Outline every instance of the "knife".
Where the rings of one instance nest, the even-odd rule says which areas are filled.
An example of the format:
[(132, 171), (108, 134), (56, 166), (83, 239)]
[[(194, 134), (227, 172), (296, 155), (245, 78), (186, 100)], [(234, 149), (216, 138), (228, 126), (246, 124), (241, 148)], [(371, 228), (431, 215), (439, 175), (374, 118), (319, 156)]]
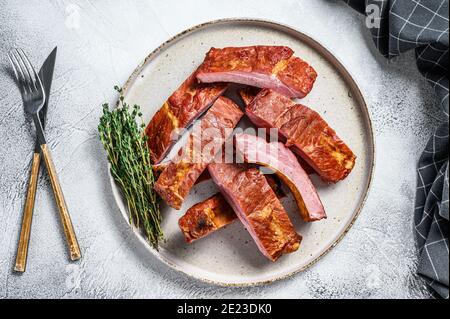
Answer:
[[(36, 137), (36, 142), (34, 151), (28, 187), (22, 222), (16, 259), (14, 270), (20, 272), (24, 272), (26, 267), (27, 255), (28, 250), (31, 227), (38, 178), (40, 169), (41, 157), (40, 152), (41, 148)], [(40, 119), (43, 126), (45, 125), (46, 116), (47, 112), (50, 93), (57, 51), (57, 47), (55, 47), (43, 64), (39, 72), (39, 76), (42, 82), (44, 88), (46, 99), (44, 104), (39, 114)]]

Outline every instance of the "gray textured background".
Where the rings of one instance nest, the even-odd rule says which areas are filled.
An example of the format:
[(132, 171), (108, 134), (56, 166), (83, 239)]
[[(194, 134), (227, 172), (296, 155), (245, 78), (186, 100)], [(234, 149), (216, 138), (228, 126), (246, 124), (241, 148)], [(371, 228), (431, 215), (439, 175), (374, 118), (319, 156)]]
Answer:
[[(428, 138), (442, 115), (434, 107), (433, 94), (416, 69), (412, 53), (388, 63), (375, 53), (363, 19), (339, 1), (313, 0), (245, 0), (210, 1), (204, 0), (102, 1), (0, 0), (0, 174), (0, 298), (25, 297), (71, 298), (76, 297), (134, 297), (185, 298), (190, 297), (339, 298), (428, 298), (429, 294), (415, 272), (417, 262), (412, 220), (416, 162)], [(312, 268), (289, 279), (265, 286), (241, 288), (214, 287), (191, 279), (170, 269), (147, 253), (127, 227), (114, 203), (107, 175), (106, 161), (96, 130), (102, 102), (114, 100), (113, 84), (123, 84), (137, 64), (151, 51), (166, 39), (195, 24), (226, 17), (253, 17), (283, 22), (311, 35), (328, 47), (354, 75), (367, 100), (376, 133), (377, 161), (373, 186), (366, 205), (354, 226), (340, 244)], [(31, 157), (34, 130), (29, 119), (25, 117), (18, 91), (5, 69), (7, 62), (5, 54), (11, 47), (22, 47), (38, 66), (56, 44), (58, 53), (47, 125), (47, 136), (84, 255), (80, 262), (70, 264), (48, 180), (44, 173), (39, 180), (27, 270), (22, 276), (12, 272)]]

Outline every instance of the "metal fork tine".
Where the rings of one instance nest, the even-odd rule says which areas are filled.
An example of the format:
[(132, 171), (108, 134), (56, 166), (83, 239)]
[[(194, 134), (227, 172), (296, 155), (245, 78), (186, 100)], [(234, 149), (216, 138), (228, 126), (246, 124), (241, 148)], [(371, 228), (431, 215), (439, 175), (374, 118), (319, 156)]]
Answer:
[(18, 61), (16, 57), (13, 53), (12, 50), (8, 55), (9, 58), (12, 64), (14, 70), (16, 74), (20, 90), (22, 94), (23, 95), (28, 93), (26, 89), (26, 84), (25, 77), (20, 66)]
[(10, 55), (10, 53), (7, 54), (7, 55), (14, 72), (15, 78), (18, 83), (19, 81), (19, 77), (15, 64), (12, 59)]
[[(43, 91), (42, 83), (41, 82), (40, 78), (37, 74), (35, 70), (24, 51), (22, 50), (24, 49), (18, 49), (17, 51), (25, 62), (27, 67), (27, 71), (29, 74), (35, 89)], [(33, 72), (34, 78), (31, 75), (31, 71)]]
[(15, 79), (18, 85), (18, 87), (22, 96), (25, 94), (24, 87), (20, 78), (19, 75), (16, 65), (16, 64), (13, 60), (11, 53), (8, 53), (7, 55), (14, 72)]
[(18, 62), (16, 57), (12, 51), (8, 54), (8, 55), (10, 59), (11, 60), (14, 67), (14, 69), (17, 73), (18, 80), (21, 82), (24, 82), (25, 80), (24, 76)]
[(35, 87), (33, 83), (31, 74), (26, 65), (25, 64), (24, 60), (17, 49), (15, 51), (15, 57), (16, 55), (18, 62), (19, 60), (19, 65), (25, 77), (25, 80), (27, 84), (30, 91), (31, 92), (35, 91)]
[(29, 81), (27, 78), (27, 74), (25, 73), (24, 66), (22, 66), (20, 57), (19, 57), (15, 51), (11, 51), (11, 56), (13, 57), (16, 67), (18, 70), (20, 75), (21, 81), (21, 85), (23, 86), (24, 90), (26, 93), (30, 93), (31, 92), (31, 88), (29, 85)]

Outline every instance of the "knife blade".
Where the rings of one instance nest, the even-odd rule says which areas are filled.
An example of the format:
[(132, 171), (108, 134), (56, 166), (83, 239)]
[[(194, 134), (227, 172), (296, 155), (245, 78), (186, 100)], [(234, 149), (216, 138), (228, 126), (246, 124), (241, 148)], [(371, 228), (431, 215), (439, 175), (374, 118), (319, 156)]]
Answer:
[[(70, 259), (73, 261), (77, 260), (81, 258), (81, 252), (70, 216), (68, 210), (54, 164), (47, 144), (40, 144), (42, 140), (37, 137), (35, 151), (39, 149), (40, 153), (34, 154), (39, 156), (41, 154), (44, 159), (45, 165), (49, 176), (55, 199), (59, 212), (60, 217), (70, 254)], [(43, 82), (43, 86), (47, 97), (42, 108), (38, 113), (42, 133), (43, 131), (46, 117), (52, 80), (57, 48), (54, 49), (44, 63), (39, 74)]]
[[(43, 128), (45, 128), (45, 124), (50, 94), (53, 75), (55, 63), (56, 59), (57, 47), (55, 47), (46, 59), (38, 73), (44, 88), (46, 99), (42, 108), (39, 113), (39, 117), (42, 124)], [(35, 152), (40, 153), (40, 145), (36, 137)]]

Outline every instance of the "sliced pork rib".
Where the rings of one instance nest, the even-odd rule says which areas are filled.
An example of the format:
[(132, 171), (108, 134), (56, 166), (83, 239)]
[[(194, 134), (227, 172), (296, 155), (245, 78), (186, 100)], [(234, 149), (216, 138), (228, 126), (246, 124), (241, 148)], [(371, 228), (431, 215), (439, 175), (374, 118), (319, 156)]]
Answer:
[(204, 61), (200, 67), (197, 76), (198, 80), (205, 83), (222, 82), (230, 82), (244, 84), (262, 88), (270, 88), (290, 97), (302, 98), (310, 92), (317, 77), (316, 71), (307, 63), (301, 59), (293, 56), (293, 51), (289, 47), (281, 46), (250, 46), (248, 47), (230, 47), (219, 49), (215, 48), (211, 48), (207, 54)]
[[(202, 238), (227, 225), (235, 221), (237, 217), (232, 208), (225, 199), (222, 194), (218, 193), (209, 198), (191, 207), (187, 211), (179, 220), (179, 226), (185, 237), (187, 243), (191, 243), (195, 240)], [(282, 198), (286, 196), (279, 187), (278, 182), (271, 176), (266, 176), (267, 181), (276, 194), (278, 198)]]
[[(246, 108), (249, 104), (250, 104), (255, 97), (261, 90), (261, 89), (253, 87), (247, 87), (239, 91), (239, 94)], [(316, 173), (314, 169), (302, 158), (297, 154), (296, 155), (297, 159), (300, 165), (308, 175), (311, 175)], [(280, 137), (283, 138), (283, 136)]]
[(189, 137), (185, 146), (181, 148), (176, 159), (169, 163), (159, 177), (154, 188), (162, 198), (172, 207), (176, 209), (180, 209), (183, 201), (196, 181), (216, 155), (221, 151), (224, 143), (232, 133), (234, 128), (239, 121), (243, 114), (237, 105), (230, 100), (224, 97), (219, 97), (201, 120), (199, 128), (194, 128), (193, 132)]
[(356, 157), (349, 147), (337, 136), (335, 132), (318, 113), (301, 104), (297, 104), (287, 97), (272, 90), (265, 89), (258, 94), (246, 108), (246, 114), (257, 126), (268, 128), (277, 128), (282, 139), (286, 141), (286, 145), (299, 155), (321, 176), (324, 181), (334, 183), (343, 179), (350, 173), (354, 166)]
[(260, 88), (250, 87), (246, 87), (243, 89), (239, 90), (239, 94), (245, 106), (248, 106), (256, 95), (262, 90)]
[(229, 224), (238, 218), (237, 217), (232, 208), (221, 194), (216, 194), (211, 197), (189, 208), (185, 215), (182, 216), (179, 220), (179, 226), (185, 237), (187, 243), (191, 243), (193, 241), (201, 238)]
[(208, 167), (211, 176), (228, 202), (251, 235), (262, 253), (268, 258), (273, 261), (277, 260), (283, 253), (289, 253), (298, 250), (301, 240), (301, 236), (296, 233), (292, 224), (286, 212), (262, 173), (256, 168), (243, 164), (212, 163)]
[(326, 218), (325, 210), (315, 188), (307, 174), (300, 165), (295, 155), (284, 145), (278, 142), (274, 142), (268, 143), (265, 138), (247, 134), (236, 134), (235, 139), (236, 151), (240, 153), (246, 162), (261, 165), (273, 169), (280, 178), (289, 188), (293, 194), (299, 208), (300, 213), (303, 219), (308, 222), (315, 221)]
[(199, 84), (196, 78), (196, 72), (189, 76), (183, 83), (168, 99), (153, 117), (147, 126), (145, 133), (149, 137), (148, 142), (152, 163), (157, 165), (164, 158), (176, 142), (178, 133), (182, 130), (190, 126), (192, 122), (200, 116), (217, 98), (223, 94), (226, 89), (227, 85), (222, 83), (216, 84)]
[(156, 179), (160, 176), (160, 175), (167, 167), (168, 163), (162, 163), (158, 164), (152, 165), (153, 174)]

